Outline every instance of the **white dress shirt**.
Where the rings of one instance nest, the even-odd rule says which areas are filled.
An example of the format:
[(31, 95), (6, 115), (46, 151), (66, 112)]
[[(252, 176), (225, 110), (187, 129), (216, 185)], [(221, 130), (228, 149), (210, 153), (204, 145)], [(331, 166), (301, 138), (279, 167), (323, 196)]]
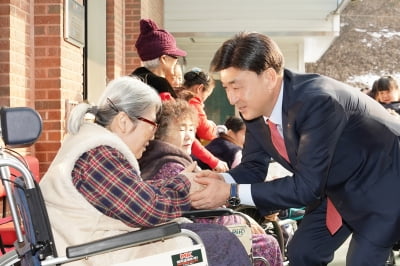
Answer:
[[(283, 138), (282, 117), (282, 111), (283, 89), (283, 81), (282, 83), (277, 101), (273, 109), (270, 117), (264, 117), (265, 121), (270, 120), (277, 125), (278, 130), (279, 132), (282, 136)], [(240, 184), (238, 187), (238, 194), (242, 204), (251, 206), (255, 206), (255, 204), (252, 198), (251, 191), (251, 184)], [(229, 173), (222, 173), (223, 179), (224, 177), (225, 182), (230, 183), (237, 183)]]

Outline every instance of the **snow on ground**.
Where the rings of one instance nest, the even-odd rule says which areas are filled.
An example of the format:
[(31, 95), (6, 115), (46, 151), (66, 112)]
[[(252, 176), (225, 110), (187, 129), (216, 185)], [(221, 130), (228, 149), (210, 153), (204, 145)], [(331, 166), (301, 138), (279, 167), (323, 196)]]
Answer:
[[(351, 84), (361, 84), (359, 83), (365, 84), (369, 87), (367, 88), (372, 88), (373, 82), (381, 77), (375, 74), (366, 74), (364, 75), (355, 76), (349, 77), (346, 81), (346, 83)], [(396, 79), (399, 84), (400, 84), (400, 72), (398, 73), (382, 73), (382, 76), (386, 75), (390, 75)]]

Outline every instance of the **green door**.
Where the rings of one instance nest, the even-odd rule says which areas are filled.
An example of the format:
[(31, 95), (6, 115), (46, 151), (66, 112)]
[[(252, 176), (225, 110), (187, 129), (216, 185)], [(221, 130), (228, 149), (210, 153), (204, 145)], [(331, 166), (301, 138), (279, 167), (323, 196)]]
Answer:
[(235, 115), (235, 110), (234, 106), (230, 105), (227, 99), (225, 91), (221, 84), (220, 80), (215, 80), (215, 87), (212, 94), (208, 98), (205, 103), (205, 109), (208, 119), (213, 120), (217, 124), (224, 124), (225, 120), (230, 116)]

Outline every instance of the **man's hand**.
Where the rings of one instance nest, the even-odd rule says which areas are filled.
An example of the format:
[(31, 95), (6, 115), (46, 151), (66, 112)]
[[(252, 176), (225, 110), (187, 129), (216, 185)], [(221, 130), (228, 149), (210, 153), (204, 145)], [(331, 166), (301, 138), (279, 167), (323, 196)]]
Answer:
[(230, 184), (226, 183), (226, 182), (216, 178), (210, 177), (195, 177), (193, 181), (205, 186), (204, 190), (194, 192), (190, 194), (190, 197), (192, 202), (192, 206), (197, 209), (214, 209), (220, 207), (226, 203), (229, 197), (230, 193)]

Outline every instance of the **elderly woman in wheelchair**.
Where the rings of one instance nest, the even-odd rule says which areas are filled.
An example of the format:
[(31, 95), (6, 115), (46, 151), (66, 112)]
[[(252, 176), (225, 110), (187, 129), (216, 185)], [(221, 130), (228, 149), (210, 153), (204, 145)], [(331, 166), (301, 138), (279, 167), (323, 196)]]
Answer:
[[(179, 218), (183, 212), (190, 209), (189, 191), (190, 183), (184, 175), (178, 175), (162, 180), (142, 180), (137, 160), (141, 157), (148, 143), (153, 137), (158, 127), (157, 115), (161, 107), (161, 101), (156, 91), (138, 79), (131, 77), (121, 77), (109, 83), (97, 106), (81, 103), (72, 110), (68, 123), (68, 133), (55, 158), (40, 183), (53, 231), (57, 249), (61, 254), (66, 246), (92, 240), (153, 226)], [(185, 221), (180, 226), (194, 231), (201, 237), (205, 245), (209, 265), (249, 265), (250, 261), (243, 247), (235, 236), (223, 226), (215, 225), (194, 224), (184, 218), (179, 219)], [(170, 239), (89, 258), (84, 261), (84, 265), (107, 265), (141, 257), (173, 248), (185, 247), (191, 244), (190, 240), (175, 237)]]
[[(184, 100), (177, 99), (174, 101), (169, 101), (163, 102), (162, 110), (159, 119), (160, 123), (155, 135), (155, 139), (151, 140), (145, 151), (139, 161), (141, 171), (141, 175), (144, 180), (168, 180), (183, 172), (191, 180), (192, 174), (188, 172), (191, 167), (195, 168), (191, 156), (191, 147), (195, 137), (198, 118), (197, 111)], [(200, 218), (195, 216), (209, 216), (209, 212), (187, 212), (185, 215), (191, 217), (196, 223), (213, 224), (220, 224), (226, 226), (239, 235), (245, 246), (248, 246), (248, 250), (253, 260), (255, 265), (265, 265), (267, 260), (267, 265), (276, 266), (282, 265), (282, 254), (277, 240), (272, 235), (267, 235), (262, 227), (252, 218), (241, 213), (232, 213), (228, 211), (223, 216)], [(248, 225), (251, 231), (249, 236), (244, 237), (243, 235), (247, 229), (242, 227), (242, 225)], [(191, 190), (201, 189), (197, 183), (192, 182), (191, 186)], [(249, 244), (247, 244), (246, 238), (250, 239)]]

